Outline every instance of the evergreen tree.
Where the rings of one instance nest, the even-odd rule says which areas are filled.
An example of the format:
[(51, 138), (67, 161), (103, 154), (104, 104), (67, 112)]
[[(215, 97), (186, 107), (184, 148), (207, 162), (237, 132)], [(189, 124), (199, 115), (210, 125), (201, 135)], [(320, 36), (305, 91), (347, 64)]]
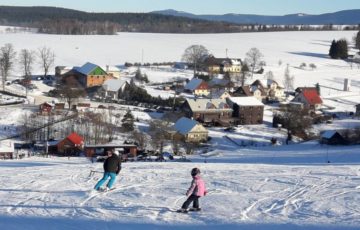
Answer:
[(329, 56), (334, 59), (337, 57), (335, 57), (336, 47), (336, 42), (337, 41), (333, 40), (329, 51)]
[(355, 48), (360, 49), (360, 31), (359, 31), (354, 38), (355, 46)]
[(346, 40), (344, 39), (337, 40), (339, 41), (333, 40), (333, 41), (330, 48), (329, 52), (329, 56), (333, 59), (344, 59), (348, 58), (348, 44)]
[(134, 130), (134, 117), (130, 110), (131, 109), (128, 109), (122, 120), (122, 128), (123, 128), (125, 132), (129, 132)]
[(317, 91), (319, 95), (321, 95), (320, 92), (320, 85), (321, 84), (317, 83), (315, 85)]
[(338, 46), (337, 49), (338, 47), (338, 57), (342, 59), (344, 59), (348, 58), (348, 44), (346, 40), (344, 39), (342, 39), (337, 42)]

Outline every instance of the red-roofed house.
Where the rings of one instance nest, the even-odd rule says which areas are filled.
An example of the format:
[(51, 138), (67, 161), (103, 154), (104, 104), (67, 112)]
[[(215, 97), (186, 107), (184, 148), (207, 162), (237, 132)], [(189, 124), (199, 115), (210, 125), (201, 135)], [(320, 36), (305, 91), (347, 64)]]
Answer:
[(72, 133), (64, 139), (58, 142), (56, 146), (57, 146), (57, 153), (61, 155), (68, 156), (75, 155), (79, 155), (79, 154), (82, 150), (84, 144), (84, 140), (81, 136), (74, 132)]
[(303, 103), (305, 108), (316, 110), (320, 108), (323, 102), (318, 93), (316, 89), (310, 88), (306, 88), (308, 89), (304, 89), (299, 92), (292, 101), (293, 102), (298, 102)]

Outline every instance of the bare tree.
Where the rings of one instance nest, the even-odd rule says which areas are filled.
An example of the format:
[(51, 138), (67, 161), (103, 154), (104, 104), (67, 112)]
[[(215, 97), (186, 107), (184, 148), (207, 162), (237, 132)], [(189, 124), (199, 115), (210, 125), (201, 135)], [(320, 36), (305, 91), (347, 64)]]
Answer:
[(1, 47), (0, 50), (0, 75), (2, 76), (2, 80), (3, 90), (5, 89), (5, 84), (9, 75), (10, 72), (13, 67), (14, 61), (16, 54), (12, 44), (8, 43)]
[(80, 97), (84, 97), (86, 95), (86, 91), (85, 91), (77, 80), (72, 76), (62, 79), (61, 83), (57, 89), (57, 93), (62, 101), (64, 101), (68, 104), (69, 108), (69, 110), (71, 109), (71, 105), (78, 101)]
[[(35, 59), (35, 56), (34, 51), (29, 50), (25, 49), (22, 49), (19, 55), (19, 59), (20, 67), (23, 73), (23, 77), (25, 84), (28, 84), (30, 80), (33, 63)], [(26, 87), (26, 97), (28, 92), (28, 87)]]
[(284, 86), (287, 91), (294, 89), (294, 76), (290, 76), (289, 64), (288, 64), (285, 70), (284, 77)]
[(245, 61), (248, 65), (250, 69), (251, 75), (251, 79), (253, 76), (253, 74), (256, 68), (261, 67), (262, 59), (263, 55), (257, 48), (253, 47), (246, 53)]
[(148, 139), (146, 133), (136, 130), (135, 129), (132, 133), (132, 137), (137, 143), (140, 150), (145, 150), (146, 146), (147, 148), (148, 143)]
[(151, 143), (154, 149), (159, 151), (160, 155), (163, 151), (163, 147), (165, 143), (169, 138), (170, 128), (170, 122), (162, 120), (158, 120), (154, 119), (155, 120), (151, 120), (149, 128), (150, 134), (152, 138), (151, 139)]
[(209, 54), (208, 50), (203, 46), (201, 45), (192, 45), (185, 49), (183, 56), (182, 54), (182, 60), (188, 63), (189, 63), (193, 64), (194, 70), (194, 76), (196, 76), (197, 67), (204, 57), (208, 56)]
[(49, 48), (45, 46), (38, 49), (39, 63), (43, 69), (44, 71), (44, 76), (47, 76), (50, 68), (51, 68), (54, 63), (55, 59), (55, 55), (53, 51)]
[(240, 76), (241, 86), (244, 86), (245, 84), (245, 82), (247, 78), (249, 75), (249, 68), (247, 64), (248, 63), (244, 63), (242, 66)]

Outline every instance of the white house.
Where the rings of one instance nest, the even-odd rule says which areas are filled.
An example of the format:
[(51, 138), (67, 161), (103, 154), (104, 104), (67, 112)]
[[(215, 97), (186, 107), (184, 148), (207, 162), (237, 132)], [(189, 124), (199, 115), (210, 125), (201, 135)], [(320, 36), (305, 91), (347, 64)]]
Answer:
[(127, 86), (131, 86), (130, 85), (128, 82), (128, 81), (121, 79), (108, 79), (103, 83), (102, 88), (103, 92), (103, 96), (106, 98), (113, 99), (118, 99), (119, 97), (119, 93), (124, 91)]
[(11, 141), (1, 141), (0, 144), (0, 159), (13, 159), (14, 157), (14, 143)]

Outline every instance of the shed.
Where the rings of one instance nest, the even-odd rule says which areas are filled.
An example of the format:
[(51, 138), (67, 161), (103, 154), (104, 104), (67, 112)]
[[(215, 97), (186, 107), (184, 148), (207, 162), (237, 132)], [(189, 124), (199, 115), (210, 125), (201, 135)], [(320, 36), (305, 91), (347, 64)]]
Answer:
[(323, 144), (334, 145), (342, 145), (347, 143), (346, 139), (345, 139), (341, 133), (341, 132), (334, 130), (329, 130), (327, 131), (323, 131), (325, 132), (321, 133), (321, 138), (320, 142)]

